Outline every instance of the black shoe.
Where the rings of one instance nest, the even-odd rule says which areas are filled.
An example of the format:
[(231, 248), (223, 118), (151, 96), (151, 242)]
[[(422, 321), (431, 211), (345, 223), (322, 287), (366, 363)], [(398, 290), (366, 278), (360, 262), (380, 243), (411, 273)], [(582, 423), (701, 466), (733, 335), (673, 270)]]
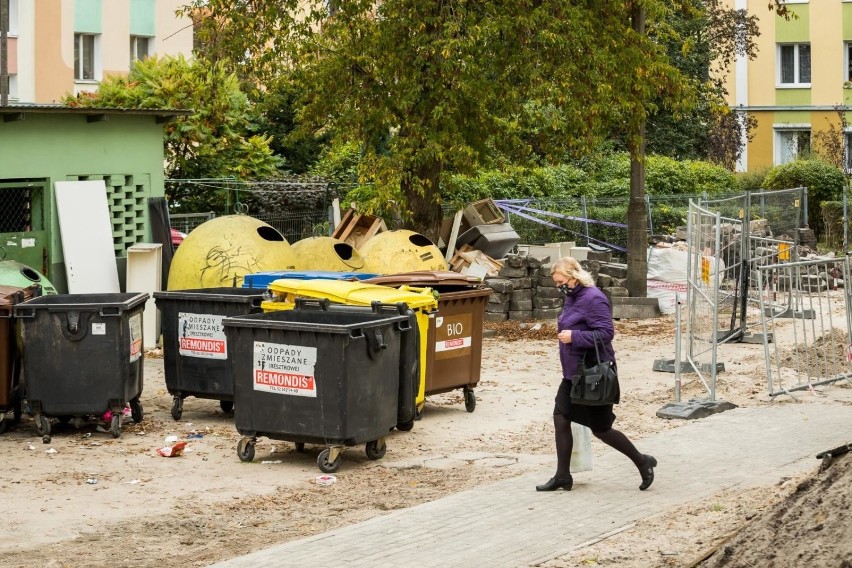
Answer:
[(639, 469), (642, 480), (642, 484), (638, 488), (643, 491), (650, 487), (654, 480), (654, 470), (653, 468), (657, 466), (657, 460), (652, 456), (648, 455), (644, 455), (644, 460), (643, 464)]
[(536, 486), (536, 491), (554, 491), (561, 488), (567, 491), (571, 491), (573, 484), (573, 480), (570, 475), (566, 478), (561, 478), (553, 477), (544, 484)]

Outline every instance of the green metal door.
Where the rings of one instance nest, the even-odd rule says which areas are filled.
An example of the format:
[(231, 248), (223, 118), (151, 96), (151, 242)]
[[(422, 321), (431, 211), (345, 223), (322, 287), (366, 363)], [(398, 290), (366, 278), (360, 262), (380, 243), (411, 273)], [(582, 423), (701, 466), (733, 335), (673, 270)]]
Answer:
[(0, 180), (0, 260), (15, 260), (36, 269), (49, 278), (48, 248), (49, 242), (45, 222), (45, 198), (47, 184), (45, 180)]

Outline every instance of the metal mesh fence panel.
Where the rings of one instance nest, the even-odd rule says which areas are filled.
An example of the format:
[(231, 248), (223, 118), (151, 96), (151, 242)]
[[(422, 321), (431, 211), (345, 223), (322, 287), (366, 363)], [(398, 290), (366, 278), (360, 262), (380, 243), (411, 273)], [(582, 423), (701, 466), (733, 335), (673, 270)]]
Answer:
[[(333, 200), (349, 188), (322, 179), (294, 177), (268, 181), (241, 182), (230, 179), (208, 180), (166, 180), (166, 192), (186, 197), (195, 193), (208, 197), (206, 203), (214, 203), (216, 211), (225, 214), (244, 213), (263, 221), (276, 229), (291, 243), (313, 236), (330, 234), (329, 208)], [(215, 212), (193, 213), (174, 212), (169, 215), (173, 227), (187, 233), (199, 224), (215, 216)]]
[(710, 400), (715, 402), (716, 390), (717, 358), (717, 333), (720, 316), (720, 281), (723, 275), (720, 251), (721, 247), (721, 229), (722, 219), (720, 215), (691, 202), (689, 206), (687, 230), (688, 255), (686, 313), (686, 329), (682, 339), (685, 343), (685, 349), (681, 349), (680, 353), (685, 359), (689, 369), (697, 375), (707, 391)]
[(749, 198), (748, 211), (751, 219), (760, 219), (766, 221), (765, 236), (771, 236), (784, 241), (798, 242), (798, 229), (806, 225), (807, 213), (807, 192), (805, 188), (795, 188), (782, 190), (754, 192), (748, 194)]
[[(722, 225), (723, 245), (720, 251), (721, 258), (725, 265), (721, 288), (721, 305), (723, 312), (720, 316), (729, 318), (726, 330), (721, 330), (719, 340), (753, 342), (762, 340), (757, 330), (760, 321), (759, 296), (761, 292), (755, 280), (754, 271), (757, 266), (778, 261), (779, 257), (789, 261), (790, 254), (795, 252), (798, 230), (804, 224), (807, 194), (803, 187), (785, 190), (750, 192), (736, 196), (702, 199), (699, 206), (719, 213), (725, 220)], [(784, 303), (784, 296), (774, 293), (764, 301)], [(732, 309), (728, 311), (725, 307), (730, 305)], [(770, 291), (774, 283), (769, 282)]]
[(795, 398), (794, 391), (810, 390), (815, 393), (818, 386), (844, 380), (852, 384), (852, 350), (852, 325), (850, 321), (850, 290), (846, 287), (838, 290), (835, 285), (838, 277), (843, 277), (844, 287), (850, 277), (850, 262), (848, 256), (841, 259), (818, 259), (760, 266), (757, 270), (758, 283), (762, 290), (770, 281), (775, 281), (778, 288), (790, 291), (791, 303), (781, 312), (777, 312), (777, 306), (761, 301), (768, 392), (772, 398), (785, 393)]
[(169, 219), (171, 227), (184, 233), (188, 233), (201, 224), (216, 217), (215, 213), (211, 212), (207, 212), (205, 213), (194, 213), (170, 214)]
[(253, 216), (273, 227), (286, 238), (290, 244), (309, 237), (329, 235), (329, 219), (326, 211), (318, 210), (310, 210), (301, 212), (285, 213), (262, 212)]

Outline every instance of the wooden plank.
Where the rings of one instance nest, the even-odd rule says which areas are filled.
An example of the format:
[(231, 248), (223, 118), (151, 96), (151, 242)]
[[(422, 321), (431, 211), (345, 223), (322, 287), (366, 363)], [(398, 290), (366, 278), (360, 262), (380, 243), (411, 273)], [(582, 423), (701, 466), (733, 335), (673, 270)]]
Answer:
[(331, 236), (338, 239), (343, 240), (340, 235), (347, 230), (351, 230), (351, 222), (352, 218), (355, 213), (354, 209), (349, 208), (345, 211), (339, 221), (335, 226), (334, 230)]
[(447, 246), (445, 258), (448, 263), (455, 251), (455, 246), (458, 238), (459, 230), (463, 215), (463, 210), (460, 209), (455, 215), (451, 232)]
[(339, 198), (334, 198), (332, 202), (332, 230), (339, 226), (341, 221), (341, 215)]

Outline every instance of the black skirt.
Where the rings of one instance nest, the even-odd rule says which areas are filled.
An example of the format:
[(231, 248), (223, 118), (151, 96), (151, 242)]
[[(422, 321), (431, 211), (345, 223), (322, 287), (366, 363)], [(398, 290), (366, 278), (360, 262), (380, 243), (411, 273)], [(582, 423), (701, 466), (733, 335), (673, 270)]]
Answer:
[(570, 380), (563, 379), (560, 384), (555, 401), (554, 414), (563, 415), (571, 421), (590, 428), (594, 432), (605, 432), (611, 429), (616, 417), (613, 412), (613, 405), (591, 406), (572, 404), (570, 396), (571, 384)]

